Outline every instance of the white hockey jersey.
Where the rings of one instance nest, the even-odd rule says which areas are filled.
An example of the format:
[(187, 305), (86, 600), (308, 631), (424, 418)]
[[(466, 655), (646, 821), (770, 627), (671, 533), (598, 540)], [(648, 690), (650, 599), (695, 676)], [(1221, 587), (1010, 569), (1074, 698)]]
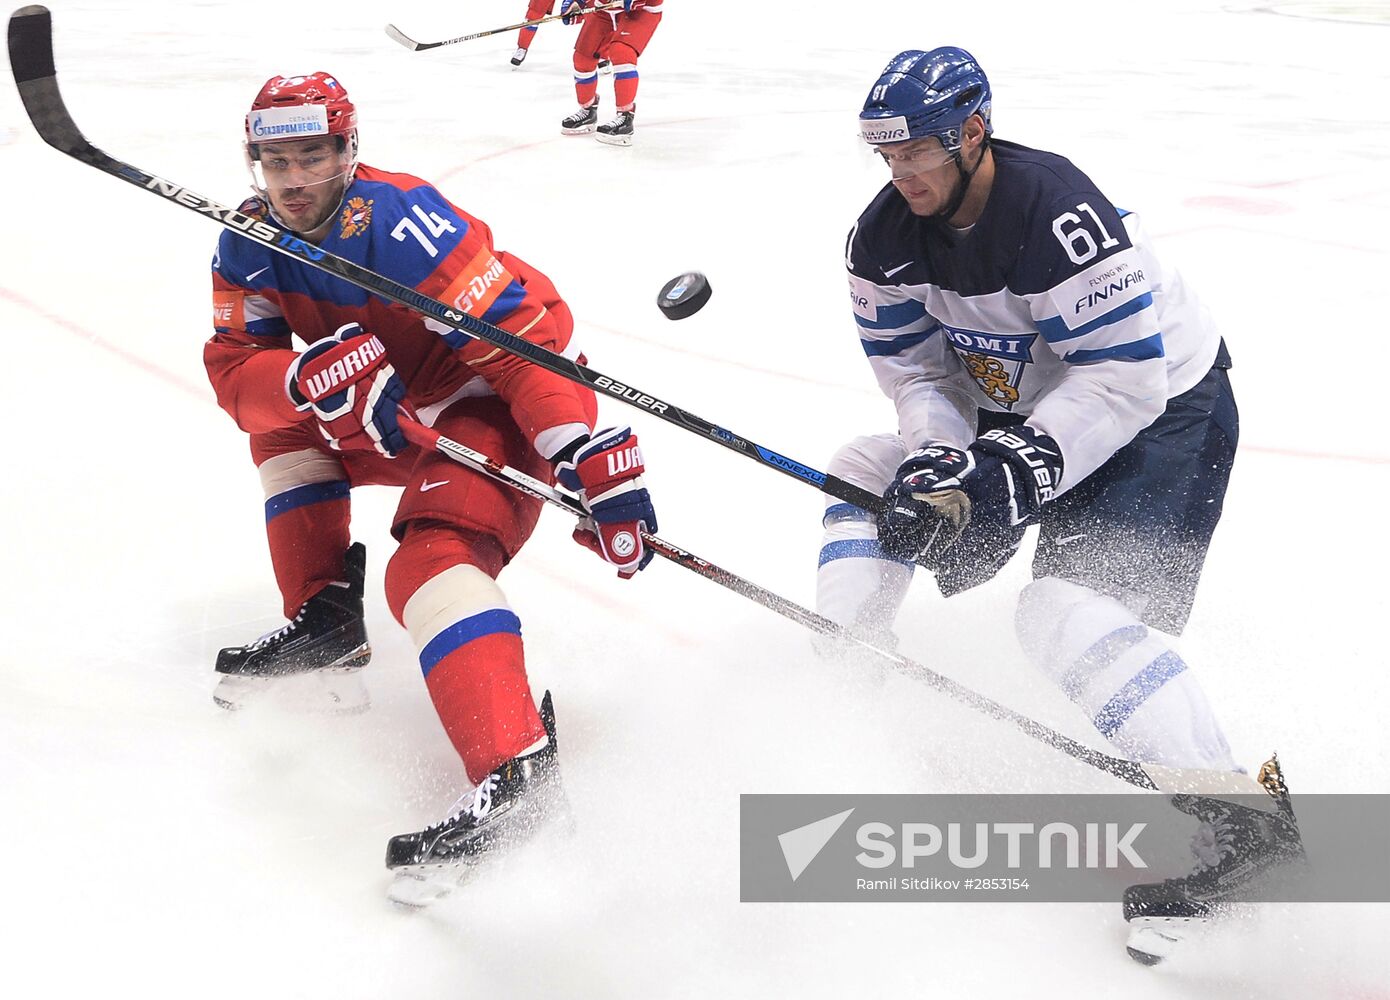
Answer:
[(861, 342), (882, 389), (896, 404), (900, 431), (910, 449), (935, 441), (963, 448), (976, 437), (977, 409), (1016, 412), (1058, 442), (1064, 458), (1063, 493), (1094, 471), (1163, 411), (1169, 399), (1192, 388), (1215, 363), (1222, 342), (1209, 316), (1174, 270), (1161, 264), (1145, 241), (1136, 214), (1117, 211), (1082, 172), (1061, 156), (994, 139), (995, 177), (989, 198), (977, 224), (963, 236), (937, 220), (916, 216), (891, 184), (885, 186), (851, 230), (846, 254), (853, 310)]

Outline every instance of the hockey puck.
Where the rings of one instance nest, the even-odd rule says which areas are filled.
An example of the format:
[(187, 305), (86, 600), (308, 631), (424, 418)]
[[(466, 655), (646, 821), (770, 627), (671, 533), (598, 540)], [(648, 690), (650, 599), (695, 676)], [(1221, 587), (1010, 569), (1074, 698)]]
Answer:
[(687, 272), (669, 281), (662, 287), (657, 300), (658, 307), (668, 319), (675, 320), (687, 318), (700, 310), (710, 299), (712, 290), (707, 278), (701, 272)]

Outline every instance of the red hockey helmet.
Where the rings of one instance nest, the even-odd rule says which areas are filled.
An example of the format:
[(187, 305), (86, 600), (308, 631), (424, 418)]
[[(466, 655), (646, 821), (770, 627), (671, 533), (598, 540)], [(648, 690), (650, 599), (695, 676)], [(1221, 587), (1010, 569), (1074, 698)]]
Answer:
[(345, 88), (332, 76), (322, 71), (303, 76), (273, 77), (264, 84), (254, 100), (245, 122), (246, 140), (249, 148), (261, 143), (306, 138), (317, 135), (332, 135), (341, 137), (348, 152), (355, 155), (357, 143), (357, 114)]

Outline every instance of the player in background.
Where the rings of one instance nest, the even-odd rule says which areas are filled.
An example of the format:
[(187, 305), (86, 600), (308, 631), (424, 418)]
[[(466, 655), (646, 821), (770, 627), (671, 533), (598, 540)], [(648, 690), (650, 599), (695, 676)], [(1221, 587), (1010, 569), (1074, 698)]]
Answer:
[[(574, 80), (579, 109), (562, 120), (562, 133), (570, 135), (593, 133), (599, 141), (613, 145), (630, 145), (634, 137), (635, 105), (639, 81), (637, 62), (661, 21), (664, 0), (623, 0), (623, 10), (593, 12), (586, 16), (581, 12), (593, 6), (593, 0), (561, 0), (562, 23), (569, 25), (579, 21), (582, 25), (574, 48)], [(606, 57), (612, 64), (616, 117), (598, 124), (597, 76), (601, 57)]]
[[(525, 60), (539, 26), (533, 25), (520, 29), (518, 37), (518, 47), (510, 60), (513, 67), (519, 67)], [(553, 13), (555, 0), (531, 0), (525, 19), (529, 21), (540, 19)], [(612, 71), (610, 61), (605, 57), (598, 59), (597, 68), (600, 73), (608, 74)]]
[[(214, 334), (205, 347), (205, 363), (219, 403), (246, 433), (263, 487), (271, 559), (289, 624), (249, 645), (221, 651), (218, 701), (235, 708), (255, 689), (293, 674), (356, 671), (370, 656), (362, 616), (364, 549), (349, 543), (350, 488), (367, 483), (405, 487), (390, 530), (399, 544), (384, 573), (387, 604), (413, 640), (429, 694), (474, 788), (448, 817), (424, 831), (391, 838), (386, 863), (398, 873), (393, 898), (418, 902), (421, 871), (467, 863), (493, 845), (524, 836), (560, 797), (553, 714), (548, 693), (538, 712), (528, 684), (520, 621), (495, 579), (532, 533), (541, 503), (405, 441), (399, 411), (534, 477), (561, 483), (582, 497), (590, 515), (575, 537), (630, 577), (649, 562), (639, 530), (656, 528), (636, 436), (626, 427), (593, 432), (596, 408), (592, 391), (239, 235), (224, 232), (213, 261)], [(567, 357), (577, 358), (570, 311), (546, 276), (511, 253), (494, 250), (490, 229), (423, 180), (359, 163), (355, 106), (333, 76), (316, 74), (269, 79), (246, 116), (246, 153), (257, 195), (241, 211), (273, 219), (305, 242), (365, 266)]]
[[(884, 496), (888, 509), (881, 519), (846, 503), (828, 503), (818, 577), (818, 608), (837, 622), (886, 642), (917, 562), (929, 567), (946, 597), (991, 579), (1014, 554), (1028, 525), (1041, 526), (1031, 582), (1019, 596), (1015, 625), (1029, 659), (1085, 711), (1105, 738), (1137, 761), (1174, 767), (1228, 774), (1239, 769), (1196, 677), (1162, 633), (1180, 634), (1188, 617), (1209, 542), (1221, 511), (1239, 431), (1226, 347), (1207, 313), (1176, 271), (1157, 256), (1135, 214), (1116, 209), (1083, 172), (1061, 156), (992, 138), (990, 86), (971, 54), (949, 47), (900, 53), (875, 82), (860, 114), (861, 132), (892, 174), (848, 235), (847, 262), (853, 313), (869, 365), (897, 409), (898, 433), (858, 437), (838, 450), (827, 471)], [(1201, 818), (1214, 846), (1187, 881), (1134, 887), (1125, 896), (1126, 919), (1180, 921), (1204, 916), (1210, 907), (1193, 897), (1223, 898), (1254, 869), (1293, 856), (1301, 850), (1291, 811), (1263, 812), (1196, 794), (1174, 803)], [(1136, 958), (1163, 951), (1163, 945), (1137, 940)]]
[[(532, 25), (520, 29), (517, 41), (518, 46), (510, 60), (512, 66), (517, 67), (523, 63), (539, 27)], [(533, 21), (553, 13), (555, 0), (530, 0), (526, 13), (525, 21)]]

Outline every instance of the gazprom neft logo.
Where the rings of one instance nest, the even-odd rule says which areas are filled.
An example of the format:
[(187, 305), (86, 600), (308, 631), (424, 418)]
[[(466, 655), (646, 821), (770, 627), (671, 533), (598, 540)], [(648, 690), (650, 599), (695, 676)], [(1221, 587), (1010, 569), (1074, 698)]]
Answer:
[(282, 108), (271, 108), (252, 112), (249, 121), (249, 132), (253, 140), (285, 139), (329, 134), (326, 108), (320, 104)]
[(866, 142), (875, 144), (905, 141), (910, 137), (909, 127), (905, 116), (897, 116), (892, 118), (882, 119), (860, 119), (861, 136)]

